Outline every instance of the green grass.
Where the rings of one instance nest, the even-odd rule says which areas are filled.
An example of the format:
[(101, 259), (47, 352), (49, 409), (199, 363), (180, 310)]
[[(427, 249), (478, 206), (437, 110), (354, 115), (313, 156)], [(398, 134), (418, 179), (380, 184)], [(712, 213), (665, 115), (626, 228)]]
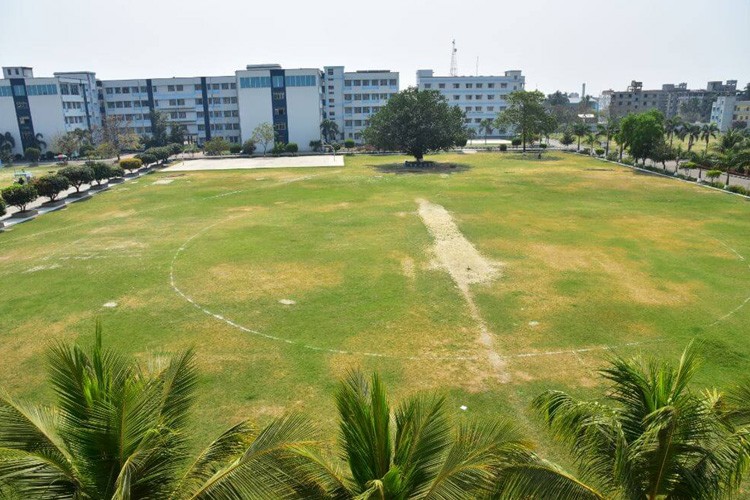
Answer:
[[(294, 408), (317, 418), (332, 440), (335, 435), (333, 388), (349, 367), (381, 371), (396, 397), (426, 388), (445, 392), (460, 415), (512, 416), (540, 443), (545, 436), (528, 404), (544, 388), (559, 388), (590, 396), (602, 388), (595, 372), (608, 358), (606, 350), (523, 357), (518, 354), (613, 346), (624, 355), (640, 353), (675, 358), (693, 337), (704, 339), (705, 361), (698, 383), (723, 387), (750, 370), (749, 305), (714, 324), (750, 296), (750, 204), (741, 198), (571, 155), (548, 155), (546, 162), (511, 154), (438, 155), (435, 159), (468, 167), (454, 173), (392, 174), (375, 167), (403, 160), (392, 157), (347, 157), (345, 168), (260, 171), (230, 171), (151, 175), (0, 234), (0, 385), (15, 395), (45, 402), (51, 399), (43, 368), (45, 346), (58, 338), (91, 342), (96, 318), (102, 319), (107, 343), (146, 360), (194, 345), (200, 361), (199, 436), (204, 439), (244, 417), (264, 420)], [(431, 238), (416, 212), (419, 197), (449, 209), (462, 232), (486, 257), (503, 263), (503, 277), (489, 284), (473, 286), (472, 292), (501, 354), (507, 357), (508, 384), (487, 376), (486, 350), (478, 341), (478, 330), (464, 300), (447, 273), (432, 266)], [(290, 341), (285, 342), (241, 331), (191, 305), (170, 286), (172, 264), (176, 286), (203, 308), (252, 330)], [(169, 176), (175, 180), (169, 185), (152, 184)], [(296, 305), (281, 305), (280, 299), (293, 299)]]

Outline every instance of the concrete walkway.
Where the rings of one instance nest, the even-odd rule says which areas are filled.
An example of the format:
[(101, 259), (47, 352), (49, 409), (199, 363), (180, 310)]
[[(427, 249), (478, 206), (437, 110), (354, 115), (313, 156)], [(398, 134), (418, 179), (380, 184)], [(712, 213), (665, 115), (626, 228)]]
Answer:
[(238, 158), (208, 158), (186, 159), (167, 167), (164, 171), (171, 172), (221, 170), (248, 169), (293, 168), (338, 167), (344, 166), (344, 159), (342, 155), (310, 155), (308, 156), (268, 157)]

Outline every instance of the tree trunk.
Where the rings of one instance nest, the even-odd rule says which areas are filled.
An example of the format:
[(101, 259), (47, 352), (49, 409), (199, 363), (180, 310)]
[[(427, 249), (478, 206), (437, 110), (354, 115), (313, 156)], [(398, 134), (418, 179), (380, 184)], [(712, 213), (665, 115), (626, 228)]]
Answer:
[(525, 135), (526, 134), (522, 135), (522, 152), (526, 153), (526, 139)]
[(726, 186), (729, 186), (730, 184), (730, 172), (728, 167), (727, 170), (727, 177)]
[(607, 139), (605, 147), (605, 158), (609, 156), (609, 149), (610, 139), (608, 136)]
[(577, 152), (580, 152), (580, 148), (581, 138), (579, 135), (578, 139), (577, 148)]

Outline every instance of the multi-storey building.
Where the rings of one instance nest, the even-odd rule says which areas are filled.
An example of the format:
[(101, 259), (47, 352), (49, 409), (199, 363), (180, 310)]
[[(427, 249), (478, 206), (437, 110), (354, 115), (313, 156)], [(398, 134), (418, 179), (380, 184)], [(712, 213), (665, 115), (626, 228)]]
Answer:
[(721, 96), (716, 99), (712, 106), (710, 122), (715, 123), (721, 132), (725, 132), (731, 127), (734, 122), (743, 122), (750, 127), (750, 100), (742, 100), (736, 95), (730, 96)]
[(296, 143), (300, 150), (309, 150), (311, 141), (320, 140), (320, 125), (322, 117), (322, 75), (320, 69), (283, 69), (277, 64), (270, 65), (248, 65), (246, 69), (236, 72), (240, 125), (243, 141), (250, 139), (255, 128), (262, 123), (272, 123), (276, 136), (276, 142)]
[(381, 109), (386, 103), (390, 97), (399, 91), (399, 73), (388, 70), (364, 70), (352, 72), (345, 72), (343, 66), (326, 66), (323, 73), (324, 77), (323, 102), (324, 117), (337, 123), (340, 134), (338, 138), (351, 139), (358, 143), (362, 141), (362, 132), (368, 126), (370, 117)]
[[(623, 91), (605, 90), (599, 100), (608, 103), (607, 109), (611, 119), (633, 113), (654, 110), (659, 110), (668, 118), (676, 116), (680, 113), (683, 105), (693, 100), (703, 101), (719, 95), (733, 95), (736, 91), (737, 80), (727, 80), (726, 85), (719, 81), (709, 82), (706, 89), (687, 89), (687, 83), (673, 84), (663, 84), (661, 89), (644, 90), (642, 82), (634, 81)], [(701, 118), (708, 119), (708, 115)]]
[(49, 144), (59, 135), (77, 129), (90, 130), (101, 123), (96, 93), (94, 73), (83, 72), (71, 73), (57, 73), (52, 77), (34, 77), (32, 67), (3, 67), (3, 77), (0, 81), (0, 133), (10, 132), (14, 139), (15, 145), (11, 151), (15, 154), (23, 154), (26, 148), (34, 146), (40, 141)]
[[(433, 70), (417, 70), (417, 87), (421, 90), (437, 90), (447, 99), (449, 103), (460, 108), (465, 114), (466, 125), (470, 127), (479, 135), (484, 134), (480, 129), (480, 123), (485, 119), (493, 119), (507, 107), (505, 97), (513, 91), (525, 90), (525, 78), (520, 70), (506, 71), (503, 76), (434, 76)], [(507, 132), (497, 131), (497, 135), (507, 135)]]

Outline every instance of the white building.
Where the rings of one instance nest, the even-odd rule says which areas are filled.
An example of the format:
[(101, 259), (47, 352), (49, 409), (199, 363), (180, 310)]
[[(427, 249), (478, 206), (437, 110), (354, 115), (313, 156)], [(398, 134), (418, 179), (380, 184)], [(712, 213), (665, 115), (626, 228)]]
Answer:
[[(483, 119), (495, 119), (499, 113), (507, 107), (505, 96), (514, 91), (523, 90), (525, 85), (525, 78), (519, 70), (506, 71), (503, 76), (434, 76), (433, 70), (417, 70), (417, 87), (421, 90), (437, 90), (447, 99), (449, 103), (460, 108), (466, 114), (466, 125), (474, 129), (478, 135), (484, 135), (479, 126)], [(496, 131), (494, 135), (503, 135)]]
[(733, 95), (731, 96), (719, 96), (713, 104), (711, 109), (710, 122), (715, 123), (721, 132), (725, 132), (732, 126), (733, 122), (744, 122), (750, 127), (750, 100), (739, 100), (739, 96)]
[(248, 65), (246, 69), (236, 72), (238, 102), (242, 141), (250, 139), (255, 128), (262, 123), (271, 123), (276, 133), (276, 142), (289, 143), (296, 143), (301, 151), (309, 150), (311, 141), (320, 141), (320, 125), (322, 117), (322, 76), (319, 69), (284, 69), (275, 63), (270, 65)]
[(3, 67), (3, 77), (0, 81), (0, 134), (10, 132), (15, 142), (12, 154), (23, 154), (26, 148), (37, 145), (37, 140), (44, 142), (49, 147), (57, 136), (76, 129), (90, 130), (101, 123), (98, 103), (96, 99), (95, 74), (89, 72), (57, 73), (52, 77), (41, 78), (33, 76), (32, 67)]
[(325, 66), (324, 71), (324, 92), (323, 101), (325, 117), (337, 123), (340, 134), (336, 139), (353, 139), (356, 143), (361, 143), (363, 130), (368, 126), (370, 117), (382, 108), (390, 97), (399, 91), (399, 73), (388, 70), (366, 70), (351, 72), (345, 72), (343, 66)]

